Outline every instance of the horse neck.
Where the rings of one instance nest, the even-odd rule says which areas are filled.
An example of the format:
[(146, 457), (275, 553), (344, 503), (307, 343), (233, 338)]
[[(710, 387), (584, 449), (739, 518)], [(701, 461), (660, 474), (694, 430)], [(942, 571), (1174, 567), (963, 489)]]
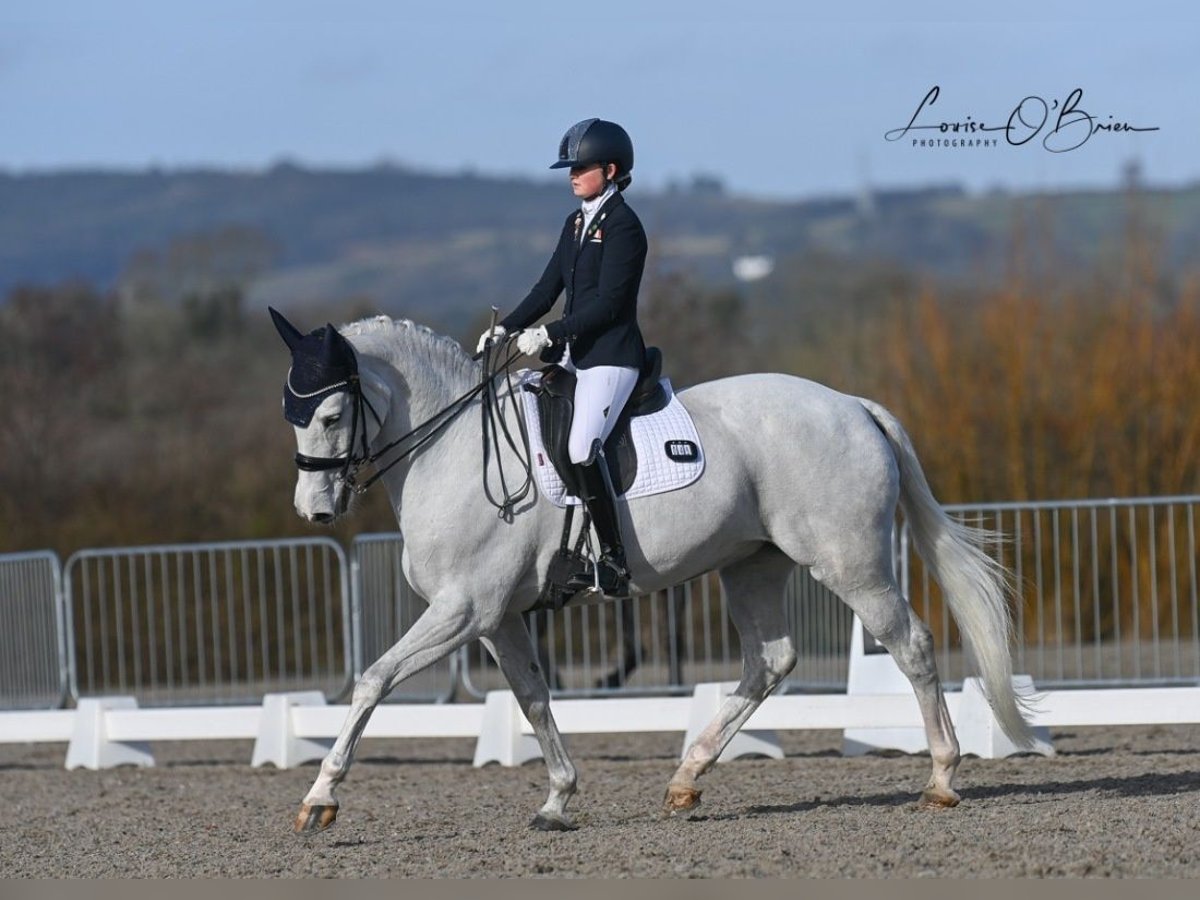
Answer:
[(465, 360), (450, 359), (443, 362), (426, 353), (407, 352), (401, 346), (386, 348), (368, 361), (373, 373), (387, 384), (391, 392), (391, 400), (380, 441), (395, 439), (438, 414), (471, 389), (478, 381), (480, 374), (478, 367)]

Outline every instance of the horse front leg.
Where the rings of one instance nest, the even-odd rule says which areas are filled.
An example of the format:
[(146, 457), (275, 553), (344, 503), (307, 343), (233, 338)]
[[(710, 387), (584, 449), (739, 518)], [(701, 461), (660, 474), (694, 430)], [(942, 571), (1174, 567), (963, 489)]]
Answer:
[(320, 773), (304, 800), (293, 826), (298, 834), (322, 831), (332, 825), (337, 815), (338, 803), (333, 791), (347, 776), (359, 741), (376, 706), (388, 693), (409, 676), (435, 663), (479, 635), (479, 628), (476, 620), (467, 607), (457, 606), (443, 609), (430, 606), (395, 645), (366, 670), (355, 686), (348, 715), (333, 746), (321, 764)]
[(549, 707), (549, 689), (544, 675), (536, 661), (536, 648), (520, 613), (510, 612), (495, 631), (482, 639), (500, 666), (526, 718), (533, 728), (547, 765), (550, 782), (550, 793), (545, 803), (530, 823), (533, 828), (549, 831), (571, 830), (575, 827), (565, 813), (566, 805), (576, 790), (576, 771), (567, 753)]

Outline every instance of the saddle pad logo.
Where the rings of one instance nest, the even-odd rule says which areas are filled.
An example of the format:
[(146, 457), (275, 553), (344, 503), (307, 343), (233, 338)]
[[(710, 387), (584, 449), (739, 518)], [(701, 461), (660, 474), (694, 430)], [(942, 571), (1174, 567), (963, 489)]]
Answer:
[(689, 440), (670, 440), (664, 443), (665, 452), (668, 458), (675, 462), (695, 462), (699, 457), (699, 450), (697, 445)]

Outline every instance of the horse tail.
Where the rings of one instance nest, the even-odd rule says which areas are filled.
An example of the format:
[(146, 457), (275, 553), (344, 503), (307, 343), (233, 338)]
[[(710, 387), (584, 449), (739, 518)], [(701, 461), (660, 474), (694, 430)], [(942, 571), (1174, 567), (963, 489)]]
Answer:
[(980, 549), (987, 543), (1000, 539), (998, 532), (965, 525), (950, 518), (933, 496), (908, 434), (898, 420), (879, 404), (860, 398), (860, 402), (887, 438), (900, 468), (900, 502), (920, 557), (941, 586), (969, 654), (978, 667), (986, 696), (1002, 729), (1018, 746), (1027, 747), (1033, 743), (1033, 733), (1022, 712), (1029, 702), (1015, 693), (1012, 684), (1012, 665), (1009, 647), (1012, 631), (1009, 601), (1014, 592), (1008, 571)]

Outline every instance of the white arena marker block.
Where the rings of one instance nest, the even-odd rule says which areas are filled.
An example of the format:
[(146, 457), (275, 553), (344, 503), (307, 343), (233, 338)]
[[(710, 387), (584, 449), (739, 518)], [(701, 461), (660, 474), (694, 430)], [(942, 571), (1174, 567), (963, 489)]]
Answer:
[[(1048, 728), (1039, 725), (1033, 728), (1035, 743), (1031, 748), (1021, 748), (1015, 745), (1001, 729), (987, 700), (980, 679), (976, 677), (967, 677), (964, 681), (955, 727), (962, 755), (971, 754), (987, 759), (1002, 758), (1024, 752), (1031, 752), (1050, 757), (1055, 755)], [(1027, 675), (1015, 675), (1012, 680), (1014, 689), (1019, 696), (1031, 694), (1033, 688), (1032, 676)]]
[(491, 762), (497, 762), (504, 766), (518, 766), (529, 761), (542, 758), (540, 746), (534, 736), (523, 734), (522, 728), (525, 718), (512, 691), (491, 691), (486, 694), (482, 725), (477, 742), (473, 763), (474, 767), (481, 767)]
[(325, 706), (325, 695), (319, 691), (302, 692), (278, 693), (264, 695), (257, 736), (252, 757), (252, 766), (257, 767), (270, 763), (281, 769), (287, 769), (310, 761), (324, 758), (333, 744), (333, 739), (315, 739), (298, 737), (293, 726), (291, 709), (295, 706)]
[(69, 770), (81, 767), (97, 770), (121, 765), (154, 766), (154, 759), (148, 743), (128, 741), (122, 742), (108, 740), (105, 723), (106, 711), (110, 709), (137, 709), (137, 699), (131, 696), (113, 696), (79, 700), (75, 714), (72, 733), (69, 743), (65, 767)]
[[(681, 760), (691, 745), (717, 714), (726, 697), (736, 689), (737, 682), (699, 683), (694, 690), (688, 718), (688, 724), (681, 752)], [(733, 737), (718, 758), (717, 762), (728, 762), (741, 757), (758, 756), (780, 759), (784, 757), (776, 732), (768, 730), (754, 731), (739, 730)]]

